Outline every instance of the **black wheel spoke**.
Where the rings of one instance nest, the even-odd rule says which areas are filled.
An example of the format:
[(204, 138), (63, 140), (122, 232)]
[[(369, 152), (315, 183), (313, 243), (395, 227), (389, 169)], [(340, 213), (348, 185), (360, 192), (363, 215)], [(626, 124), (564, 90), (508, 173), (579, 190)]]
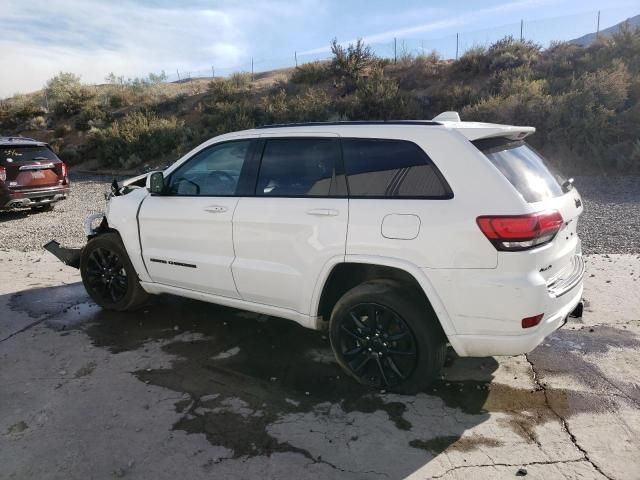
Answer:
[(387, 354), (394, 356), (414, 356), (417, 354), (413, 351), (405, 351), (401, 350), (389, 349)]
[(364, 355), (364, 357), (362, 361), (355, 367), (352, 368), (355, 373), (360, 372), (371, 359), (371, 355)]
[(394, 373), (400, 378), (404, 380), (406, 377), (400, 370), (392, 358), (387, 356), (388, 357), (385, 357), (386, 362)]
[(343, 355), (348, 356), (356, 355), (360, 353), (364, 350), (364, 347), (362, 346), (356, 346), (356, 347), (350, 350), (344, 352)]
[(354, 312), (350, 312), (350, 316), (357, 328), (363, 331), (370, 331), (371, 327), (367, 325), (365, 325), (362, 321)]
[(350, 330), (344, 325), (342, 325), (341, 328), (341, 330), (354, 339), (360, 342), (364, 342), (365, 340), (364, 338), (355, 333)]
[(410, 338), (411, 334), (410, 331), (406, 330), (403, 331), (392, 335), (388, 336), (389, 341), (395, 342), (409, 336)]
[(379, 355), (375, 355), (376, 363), (381, 376), (381, 379), (385, 387), (389, 386), (389, 382), (386, 375), (385, 376), (384, 368), (383, 366)]

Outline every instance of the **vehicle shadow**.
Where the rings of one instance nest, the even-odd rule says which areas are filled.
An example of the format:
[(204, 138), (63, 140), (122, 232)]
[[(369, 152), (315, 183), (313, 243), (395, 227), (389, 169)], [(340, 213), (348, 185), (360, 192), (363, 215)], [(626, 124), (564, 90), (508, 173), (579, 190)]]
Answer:
[[(498, 364), (494, 358), (463, 359), (450, 355), (441, 379), (418, 396), (402, 396), (374, 390), (360, 385), (345, 374), (335, 362), (326, 336), (285, 320), (170, 296), (155, 297), (145, 308), (133, 313), (106, 312), (91, 303), (79, 284), (28, 290), (12, 297), (9, 303), (11, 310), (26, 312), (36, 318), (47, 317), (45, 324), (55, 330), (81, 329), (93, 345), (115, 354), (139, 351), (141, 356), (150, 343), (159, 342), (162, 350), (171, 356), (170, 367), (134, 371), (133, 375), (142, 382), (163, 387), (184, 395), (175, 405), (175, 410), (182, 415), (172, 429), (204, 435), (212, 445), (224, 446), (233, 451), (233, 458), (265, 457), (278, 452), (293, 452), (303, 455), (313, 462), (326, 462), (356, 471), (366, 467), (394, 478), (406, 476), (424, 465), (445, 450), (479, 448), (493, 445), (497, 440), (465, 436), (465, 442), (458, 442), (465, 432), (488, 419), (487, 403), (491, 390), (490, 383)], [(501, 392), (507, 397), (514, 392)]]

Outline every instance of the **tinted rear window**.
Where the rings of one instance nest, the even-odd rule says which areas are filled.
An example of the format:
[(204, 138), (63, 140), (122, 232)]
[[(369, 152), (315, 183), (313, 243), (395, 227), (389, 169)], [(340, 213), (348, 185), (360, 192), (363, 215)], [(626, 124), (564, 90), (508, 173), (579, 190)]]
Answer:
[(261, 162), (256, 190), (256, 196), (328, 196), (335, 193), (335, 167), (340, 158), (340, 147), (338, 139), (324, 138), (290, 138), (267, 140)]
[(527, 202), (532, 203), (543, 201), (563, 195), (564, 193), (558, 179), (549, 169), (540, 155), (524, 142), (511, 142), (504, 139), (487, 139), (473, 142), (475, 146), (481, 150), (491, 162), (509, 181)]
[(57, 156), (49, 148), (41, 146), (0, 146), (0, 162), (3, 164), (39, 160), (58, 160)]
[(415, 144), (409, 141), (370, 139), (344, 139), (342, 143), (343, 147), (343, 155), (351, 197), (431, 198), (450, 198), (452, 195), (447, 183), (423, 150)]

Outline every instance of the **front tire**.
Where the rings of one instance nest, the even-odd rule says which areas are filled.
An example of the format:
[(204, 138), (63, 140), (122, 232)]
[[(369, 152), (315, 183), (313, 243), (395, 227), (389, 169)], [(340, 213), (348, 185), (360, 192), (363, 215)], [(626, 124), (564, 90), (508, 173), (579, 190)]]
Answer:
[(434, 315), (423, 297), (409, 287), (398, 282), (387, 280), (374, 280), (360, 285), (345, 293), (334, 307), (330, 322), (330, 340), (336, 359), (343, 369), (362, 384), (399, 393), (411, 394), (423, 391), (437, 375), (444, 364), (446, 353), (446, 339)]
[(148, 299), (148, 295), (141, 287), (135, 270), (117, 233), (106, 233), (92, 238), (83, 249), (80, 261), (80, 273), (86, 290), (95, 303), (107, 310), (124, 311), (134, 310), (144, 304)]

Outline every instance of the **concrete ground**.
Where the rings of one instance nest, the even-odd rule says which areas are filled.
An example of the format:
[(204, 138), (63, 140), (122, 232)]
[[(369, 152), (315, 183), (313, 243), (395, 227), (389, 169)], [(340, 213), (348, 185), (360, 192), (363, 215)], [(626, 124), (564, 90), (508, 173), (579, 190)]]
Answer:
[(148, 308), (134, 314), (103, 313), (88, 300), (76, 271), (61, 264), (47, 253), (0, 250), (0, 479), (209, 478), (280, 478), (415, 479), (526, 478), (640, 479), (640, 255), (590, 255), (585, 294), (588, 304), (582, 319), (573, 319), (529, 355), (511, 358), (449, 359), (442, 380), (418, 396), (402, 396), (367, 390), (347, 378), (334, 363), (326, 337), (286, 321), (177, 298), (157, 297)]

